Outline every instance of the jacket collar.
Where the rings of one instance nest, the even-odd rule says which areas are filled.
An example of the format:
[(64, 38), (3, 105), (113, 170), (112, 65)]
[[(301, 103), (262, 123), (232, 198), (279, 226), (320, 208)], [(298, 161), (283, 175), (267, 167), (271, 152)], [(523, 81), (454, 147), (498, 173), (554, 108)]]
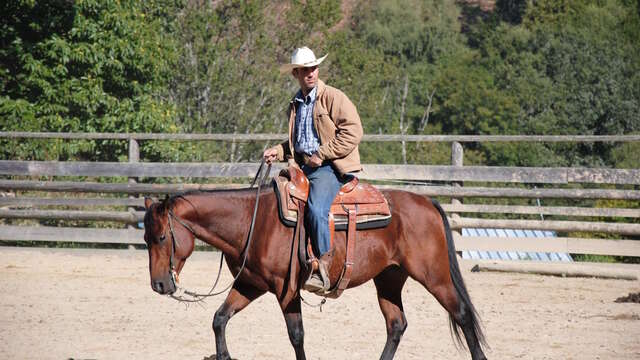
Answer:
[(318, 79), (317, 88), (316, 98), (317, 98), (321, 97), (324, 92), (326, 88), (326, 86), (324, 82), (322, 80)]
[[(324, 92), (326, 88), (326, 86), (324, 82), (322, 80), (318, 79), (317, 87), (316, 92), (316, 100), (321, 97)], [(290, 103), (293, 106), (297, 95), (300, 91), (299, 89), (298, 92), (291, 98)]]

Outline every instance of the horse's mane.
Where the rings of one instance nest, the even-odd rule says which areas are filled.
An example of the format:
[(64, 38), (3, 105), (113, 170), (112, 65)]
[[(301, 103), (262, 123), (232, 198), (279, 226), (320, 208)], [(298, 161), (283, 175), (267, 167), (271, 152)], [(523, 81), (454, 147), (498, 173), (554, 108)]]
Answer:
[(246, 188), (217, 189), (205, 190), (189, 190), (185, 192), (167, 197), (161, 202), (161, 206), (165, 209), (172, 209), (176, 202), (181, 199), (185, 201), (191, 205), (195, 210), (195, 206), (186, 196), (203, 196), (215, 194), (220, 193), (232, 193), (246, 191), (255, 191), (255, 188), (251, 188)]
[(190, 200), (186, 198), (186, 196), (191, 195), (196, 195), (189, 192), (186, 192), (182, 194), (177, 194), (170, 197), (165, 198), (162, 202), (161, 206), (165, 209), (172, 209), (175, 204), (177, 200), (181, 199), (187, 202), (193, 206), (195, 209), (195, 206)]

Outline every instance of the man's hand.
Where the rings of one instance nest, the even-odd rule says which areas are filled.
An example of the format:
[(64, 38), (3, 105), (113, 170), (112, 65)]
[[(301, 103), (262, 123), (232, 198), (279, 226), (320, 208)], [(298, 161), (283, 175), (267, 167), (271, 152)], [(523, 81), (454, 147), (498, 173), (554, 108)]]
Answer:
[(271, 147), (273, 148), (266, 149), (263, 154), (263, 157), (265, 161), (267, 164), (271, 164), (276, 159), (278, 152), (276, 147)]
[(317, 167), (321, 166), (323, 162), (318, 155), (316, 151), (309, 159), (309, 165), (312, 167)]

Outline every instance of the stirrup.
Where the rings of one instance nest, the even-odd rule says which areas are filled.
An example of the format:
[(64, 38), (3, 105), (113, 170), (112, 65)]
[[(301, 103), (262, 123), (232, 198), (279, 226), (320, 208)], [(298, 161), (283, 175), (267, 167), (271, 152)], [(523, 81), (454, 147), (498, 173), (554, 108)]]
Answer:
[(313, 270), (303, 286), (304, 290), (314, 293), (319, 293), (321, 294), (327, 292), (330, 288), (330, 282), (326, 267), (325, 265), (320, 263), (317, 258), (309, 260)]
[(325, 292), (329, 290), (330, 288), (330, 281), (328, 272), (327, 267), (325, 264), (320, 261), (318, 262), (319, 266), (319, 273), (321, 278), (323, 282), (323, 287), (322, 291)]

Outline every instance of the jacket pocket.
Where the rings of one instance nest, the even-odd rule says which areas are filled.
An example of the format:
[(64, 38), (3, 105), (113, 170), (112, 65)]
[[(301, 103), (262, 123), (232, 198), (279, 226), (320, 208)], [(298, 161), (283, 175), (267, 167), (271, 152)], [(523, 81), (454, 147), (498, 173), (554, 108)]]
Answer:
[(316, 129), (318, 133), (320, 140), (321, 144), (324, 144), (332, 140), (335, 136), (337, 128), (333, 121), (330, 117), (328, 113), (319, 113), (316, 121), (317, 127)]

